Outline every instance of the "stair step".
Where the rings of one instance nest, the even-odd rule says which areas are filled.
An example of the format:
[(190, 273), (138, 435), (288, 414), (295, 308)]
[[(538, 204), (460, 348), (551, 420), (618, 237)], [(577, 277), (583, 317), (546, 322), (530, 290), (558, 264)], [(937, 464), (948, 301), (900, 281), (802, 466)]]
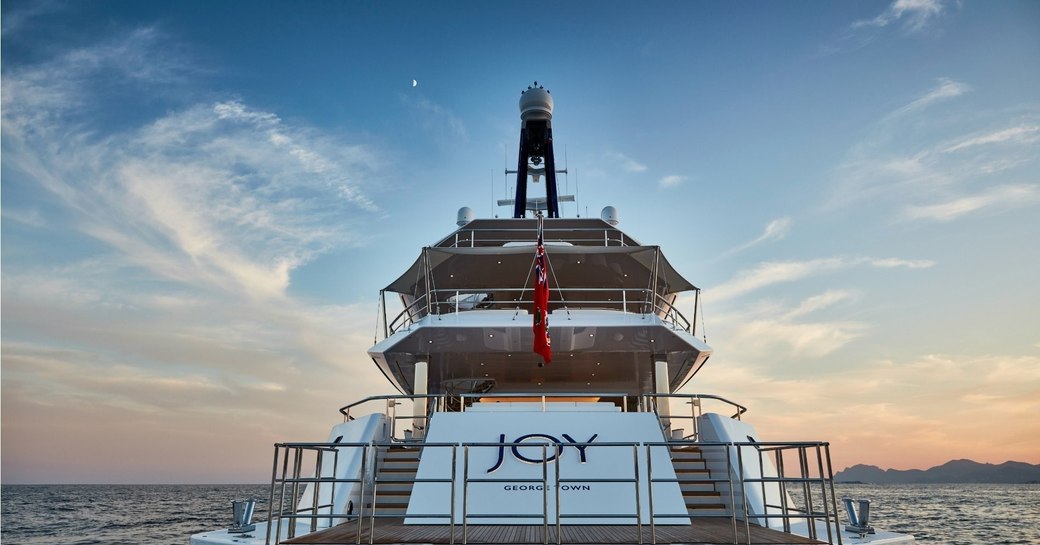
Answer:
[[(380, 495), (385, 493), (404, 494), (410, 494), (413, 488), (414, 483), (410, 482), (391, 481), (387, 481), (380, 478), (377, 490)], [(368, 487), (369, 490), (372, 487)]]
[(404, 516), (407, 511), (407, 504), (397, 507), (387, 507), (380, 505), (376, 505), (376, 513), (382, 515), (397, 515)]
[(405, 469), (415, 471), (418, 467), (418, 462), (391, 460), (385, 460), (380, 467), (380, 471), (395, 470), (400, 470)]
[(376, 499), (376, 506), (380, 508), (385, 507), (394, 507), (407, 506), (409, 501), (410, 496), (385, 495), (379, 494)]
[(388, 452), (383, 455), (383, 460), (408, 461), (413, 461), (418, 462), (419, 458), (419, 453), (415, 451), (407, 451), (403, 452)]
[[(709, 472), (707, 469), (699, 468), (688, 468), (678, 467), (674, 469), (678, 478), (689, 477), (694, 477), (698, 475), (701, 475), (705, 477), (709, 477)], [(680, 473), (683, 477), (679, 477)]]
[(680, 489), (684, 493), (688, 491), (693, 492), (716, 492), (714, 483), (708, 482), (686, 481), (679, 483)]
[(411, 472), (398, 472), (380, 473), (377, 477), (377, 481), (381, 486), (386, 483), (412, 483), (416, 477), (416, 471)]
[(683, 496), (688, 498), (695, 497), (713, 497), (720, 498), (721, 494), (714, 490), (682, 490), (681, 492)]
[(693, 460), (673, 460), (673, 466), (676, 470), (683, 469), (687, 469), (706, 470), (706, 466), (704, 461), (700, 460), (695, 461)]
[[(692, 516), (709, 516), (713, 515), (728, 516), (729, 514), (723, 505), (711, 507), (707, 506), (688, 507), (687, 510), (688, 514)], [(692, 523), (696, 525), (696, 522)]]

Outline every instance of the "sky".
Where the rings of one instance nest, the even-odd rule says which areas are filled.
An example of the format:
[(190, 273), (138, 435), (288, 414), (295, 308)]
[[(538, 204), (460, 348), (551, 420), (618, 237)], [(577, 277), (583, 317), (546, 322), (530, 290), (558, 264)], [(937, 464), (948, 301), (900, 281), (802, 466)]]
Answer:
[(365, 352), (375, 336), (378, 291), (407, 268), (422, 247), (453, 231), (457, 208), (469, 205), (479, 217), (511, 213), (492, 204), (511, 195), (503, 170), (516, 157), (519, 92), (535, 80), (553, 92), (555, 149), (568, 170), (560, 191), (578, 195), (561, 213), (594, 217), (607, 205), (617, 206), (622, 229), (645, 244), (659, 244), (675, 267), (704, 290), (704, 332), (716, 355), (683, 391), (716, 394), (744, 404), (764, 440), (830, 440), (835, 470), (859, 463), (900, 469), (933, 467), (952, 459), (1040, 462), (1040, 55), (1040, 3), (922, 0), (835, 2), (256, 2), (10, 1), (2, 3), (2, 343), (1, 481), (9, 483), (267, 483), (274, 442), (324, 440), (342, 405), (391, 390)]

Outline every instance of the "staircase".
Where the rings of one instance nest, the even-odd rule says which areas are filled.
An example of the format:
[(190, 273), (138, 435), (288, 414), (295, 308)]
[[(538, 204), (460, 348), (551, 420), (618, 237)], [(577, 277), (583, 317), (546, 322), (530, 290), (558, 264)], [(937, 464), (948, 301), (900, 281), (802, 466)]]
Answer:
[[(701, 449), (695, 446), (671, 447), (672, 463), (688, 513), (693, 517), (729, 516), (729, 511), (709, 473)], [(382, 456), (381, 462), (376, 478), (376, 494), (374, 506), (377, 514), (405, 516), (418, 469), (420, 448), (390, 447)]]
[(729, 516), (728, 510), (710, 475), (700, 448), (695, 446), (671, 447), (671, 455), (675, 473), (689, 514), (694, 517)]
[(376, 476), (376, 494), (374, 507), (378, 515), (399, 515), (402, 519), (405, 515), (419, 464), (419, 448), (390, 447), (383, 455), (379, 469)]

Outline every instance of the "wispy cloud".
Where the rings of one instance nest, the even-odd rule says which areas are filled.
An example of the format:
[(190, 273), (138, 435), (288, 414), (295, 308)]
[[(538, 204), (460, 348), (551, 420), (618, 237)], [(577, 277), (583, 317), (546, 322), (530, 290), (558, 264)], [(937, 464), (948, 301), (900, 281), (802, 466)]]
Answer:
[[(830, 438), (836, 468), (861, 462), (902, 469), (931, 467), (955, 458), (969, 458), (994, 463), (1015, 460), (1037, 462), (1040, 425), (1028, 417), (1040, 410), (1040, 357), (1011, 354), (971, 356), (944, 354), (925, 354), (896, 359), (858, 358), (850, 351), (822, 356), (820, 365), (805, 365), (804, 354), (793, 356), (781, 344), (765, 347), (774, 350), (768, 362), (770, 372), (761, 372), (761, 365), (737, 359), (704, 370), (698, 376), (697, 391), (740, 391), (740, 402), (752, 408), (748, 416), (777, 439), (803, 437), (806, 429), (816, 430), (816, 436)], [(865, 413), (884, 425), (883, 431), (870, 426), (848, 426), (849, 421), (858, 421)], [(992, 424), (1010, 418), (1022, 418), (1031, 423), (1026, 430)], [(963, 440), (966, 433), (978, 440), (967, 444)], [(913, 398), (917, 403), (892, 402)], [(820, 406), (831, 407), (830, 411), (819, 411)]]
[(855, 21), (838, 29), (836, 38), (820, 47), (820, 54), (829, 55), (852, 49), (857, 49), (868, 46), (876, 40), (897, 28), (906, 36), (918, 36), (936, 33), (940, 28), (938, 23), (949, 10), (949, 6), (958, 4), (945, 0), (895, 0), (876, 16)]
[[(976, 210), (1009, 210), (1014, 207), (1034, 204), (1035, 171), (1030, 169), (1040, 158), (1040, 150), (1035, 145), (1040, 139), (1040, 125), (1036, 121), (1040, 113), (1028, 107), (1018, 109), (1014, 120), (1005, 112), (974, 111), (969, 118), (939, 106), (943, 101), (960, 99), (969, 89), (969, 85), (942, 77), (936, 86), (881, 118), (874, 124), (868, 136), (851, 149), (846, 160), (835, 170), (837, 179), (827, 206), (833, 208), (868, 201), (891, 205), (892, 220), (952, 220)], [(987, 127), (981, 130), (976, 127), (981, 124)]]
[(746, 250), (761, 243), (772, 240), (780, 240), (786, 237), (790, 230), (792, 222), (791, 218), (787, 217), (782, 217), (773, 220), (768, 223), (761, 234), (755, 238), (739, 245), (723, 253), (720, 258), (724, 258)]
[(896, 258), (846, 257), (830, 257), (801, 261), (765, 262), (750, 270), (741, 271), (733, 278), (719, 285), (705, 290), (706, 297), (714, 302), (726, 300), (741, 296), (775, 284), (794, 282), (806, 278), (852, 268), (866, 266), (878, 268), (902, 268), (917, 269), (933, 267), (934, 262), (927, 260), (909, 260)]
[(418, 128), (441, 145), (456, 145), (460, 142), (465, 142), (469, 136), (464, 123), (461, 118), (448, 108), (425, 97), (417, 97), (410, 93), (403, 93), (398, 96), (402, 103), (412, 112), (414, 121)]
[(912, 31), (917, 31), (922, 29), (941, 15), (946, 7), (942, 0), (895, 0), (884, 12), (873, 18), (854, 22), (851, 26), (855, 29), (867, 27), (880, 28), (902, 21), (905, 29)]
[(964, 83), (953, 80), (949, 78), (939, 78), (937, 86), (918, 98), (898, 109), (888, 116), (888, 120), (897, 115), (903, 115), (923, 109), (937, 102), (957, 97), (969, 91), (971, 87)]
[(1040, 202), (1040, 185), (1009, 185), (995, 187), (981, 193), (934, 204), (917, 206), (909, 206), (904, 209), (903, 215), (906, 220), (950, 221), (985, 209), (998, 210), (1031, 205)]
[[(110, 40), (95, 50), (85, 48), (47, 64), (11, 69), (5, 74), (3, 121), (5, 164), (48, 191), (78, 215), (75, 223), (82, 232), (111, 244), (142, 265), (169, 278), (174, 271), (195, 271), (196, 280), (238, 288), (255, 296), (279, 295), (289, 284), (289, 271), (330, 247), (352, 241), (345, 214), (355, 209), (370, 213), (379, 210), (362, 186), (382, 161), (372, 151), (310, 128), (286, 124), (274, 113), (257, 110), (235, 100), (194, 106), (167, 114), (139, 128), (98, 137), (99, 126), (84, 126), (74, 111), (95, 101), (92, 71), (114, 66), (132, 67), (160, 47), (154, 31), (130, 33), (122, 44)], [(168, 78), (152, 71), (144, 79), (162, 86)], [(84, 65), (69, 59), (94, 59)], [(164, 65), (160, 54), (154, 64)], [(186, 279), (180, 272), (171, 277)]]
[(683, 183), (687, 178), (683, 176), (677, 175), (669, 175), (665, 176), (658, 180), (657, 184), (659, 188), (664, 189), (675, 187)]
[(725, 330), (723, 345), (728, 356), (743, 361), (758, 361), (783, 357), (796, 358), (819, 358), (835, 352), (861, 336), (869, 329), (868, 325), (859, 321), (812, 319), (812, 315), (853, 299), (851, 292), (837, 290), (827, 292), (807, 298), (793, 309), (771, 304), (758, 305), (734, 314), (723, 314), (712, 320), (716, 327)]
[[(372, 337), (343, 331), (371, 331), (371, 308), (302, 300), (289, 290), (296, 270), (326, 252), (362, 244), (364, 226), (381, 215), (376, 184), (386, 162), (381, 152), (354, 142), (347, 135), (284, 119), (241, 98), (212, 99), (212, 93), (192, 89), (187, 72), (193, 64), (153, 28), (113, 36), (35, 64), (5, 64), (2, 85), (3, 107), (4, 221), (19, 221), (18, 235), (5, 233), (3, 279), (4, 434), (43, 441), (37, 451), (54, 447), (32, 430), (74, 425), (90, 429), (99, 442), (126, 446), (118, 431), (92, 425), (116, 413), (126, 421), (162, 414), (172, 427), (195, 419), (228, 428), (246, 406), (255, 414), (241, 416), (244, 427), (258, 417), (287, 433), (301, 422), (323, 422), (322, 414), (343, 399), (340, 388), (307, 380), (316, 373), (340, 374), (344, 353), (363, 353)], [(119, 98), (140, 117), (110, 122), (97, 114), (121, 85), (142, 90)], [(39, 245), (54, 246), (52, 262), (7, 257)], [(161, 109), (133, 107), (141, 95), (160, 103), (171, 85), (181, 91)], [(326, 400), (314, 408), (303, 408), (286, 394), (291, 391)], [(5, 475), (11, 459), (31, 459), (31, 452), (5, 445)], [(50, 410), (68, 403), (84, 409), (74, 418)], [(363, 379), (350, 387), (365, 396), (375, 391), (375, 384)], [(143, 426), (136, 431), (144, 442), (164, 440)], [(323, 435), (323, 423), (311, 435)], [(41, 478), (66, 478), (62, 473)]]
[(1040, 126), (1034, 125), (1024, 125), (1004, 129), (979, 135), (969, 137), (961, 140), (940, 151), (943, 153), (949, 153), (977, 146), (1005, 142), (1013, 142), (1025, 144), (1029, 144), (1037, 142), (1040, 138)]
[(608, 164), (616, 165), (621, 171), (631, 173), (639, 173), (647, 171), (648, 166), (620, 152), (613, 151), (607, 153), (605, 159)]

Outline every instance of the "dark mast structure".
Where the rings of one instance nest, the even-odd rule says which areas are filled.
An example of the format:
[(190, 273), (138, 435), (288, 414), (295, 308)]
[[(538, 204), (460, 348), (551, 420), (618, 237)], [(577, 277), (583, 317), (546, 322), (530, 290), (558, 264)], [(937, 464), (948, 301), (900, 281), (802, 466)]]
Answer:
[[(559, 201), (551, 124), (553, 100), (548, 91), (536, 82), (523, 91), (519, 104), (522, 122), (520, 137), (516, 191), (514, 206), (514, 218), (524, 218), (528, 208), (527, 189), (528, 174), (532, 176), (535, 183), (544, 175), (546, 183), (546, 196), (545, 209), (547, 218), (559, 218)], [(535, 211), (540, 209), (538, 199), (533, 199)]]

